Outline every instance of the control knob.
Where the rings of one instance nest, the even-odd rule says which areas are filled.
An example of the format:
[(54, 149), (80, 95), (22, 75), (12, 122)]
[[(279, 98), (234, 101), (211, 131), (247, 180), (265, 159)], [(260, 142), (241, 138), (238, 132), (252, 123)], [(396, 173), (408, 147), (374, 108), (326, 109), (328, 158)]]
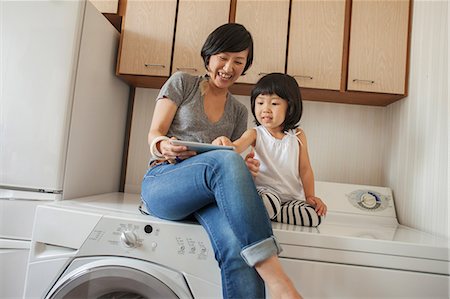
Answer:
[(129, 230), (126, 230), (121, 233), (120, 239), (123, 244), (127, 247), (131, 248), (135, 248), (139, 246), (139, 243), (138, 238), (134, 232)]
[(380, 200), (376, 197), (376, 195), (370, 192), (363, 194), (361, 197), (360, 205), (368, 209), (373, 209), (377, 208), (380, 204), (379, 205)]

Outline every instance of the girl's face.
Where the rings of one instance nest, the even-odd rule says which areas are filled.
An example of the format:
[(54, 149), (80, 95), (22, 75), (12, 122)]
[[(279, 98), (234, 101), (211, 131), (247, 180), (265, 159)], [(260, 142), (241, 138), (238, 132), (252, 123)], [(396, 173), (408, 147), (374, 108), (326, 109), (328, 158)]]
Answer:
[(259, 123), (265, 127), (272, 133), (278, 133), (283, 131), (283, 126), (285, 119), (288, 107), (288, 102), (284, 99), (275, 94), (270, 94), (266, 95), (260, 94), (255, 100), (255, 114), (257, 119)]
[(240, 52), (225, 52), (216, 54), (211, 56), (209, 61), (208, 68), (208, 73), (210, 77), (210, 82), (218, 88), (223, 89), (228, 89), (240, 76), (242, 74), (247, 61), (248, 49)]

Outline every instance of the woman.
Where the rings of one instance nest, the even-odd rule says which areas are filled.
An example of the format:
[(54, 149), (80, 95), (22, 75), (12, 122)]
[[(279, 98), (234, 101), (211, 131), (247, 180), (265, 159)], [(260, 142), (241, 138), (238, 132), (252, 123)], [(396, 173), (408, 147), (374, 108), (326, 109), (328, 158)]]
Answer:
[(270, 222), (254, 185), (252, 175), (258, 172), (258, 162), (249, 157), (246, 163), (235, 151), (217, 150), (197, 155), (183, 146), (172, 145), (169, 137), (187, 141), (212, 142), (216, 137), (224, 135), (234, 141), (246, 130), (247, 116), (247, 109), (229, 93), (229, 87), (251, 66), (253, 58), (253, 42), (250, 34), (241, 24), (226, 24), (219, 27), (209, 35), (201, 51), (207, 72), (206, 76), (198, 77), (183, 73), (177, 73), (170, 77), (159, 93), (148, 137), (152, 158), (149, 169), (143, 180), (142, 189), (142, 198), (148, 210), (155, 216), (170, 220), (181, 220), (191, 216), (195, 217), (208, 233), (221, 270), (223, 298), (265, 298), (264, 282), (273, 298), (301, 298), (282, 268), (277, 255), (281, 250), (273, 235)]

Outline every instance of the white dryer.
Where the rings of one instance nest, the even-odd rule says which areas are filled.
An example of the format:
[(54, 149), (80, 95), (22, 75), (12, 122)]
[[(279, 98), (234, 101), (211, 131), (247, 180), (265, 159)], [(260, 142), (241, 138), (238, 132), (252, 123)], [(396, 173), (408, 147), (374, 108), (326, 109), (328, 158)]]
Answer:
[(378, 187), (321, 182), (316, 182), (316, 194), (328, 204), (329, 212), (322, 224), (316, 228), (311, 228), (273, 223), (274, 232), (283, 247), (281, 258), (283, 265), (297, 287), (306, 298), (433, 298), (449, 298), (450, 250), (450, 241), (398, 224), (391, 189)]
[(139, 213), (138, 208), (140, 200), (137, 194), (111, 193), (74, 200), (63, 201), (41, 206), (37, 208), (25, 288), (25, 298), (207, 298), (221, 298), (220, 272), (206, 233), (199, 224), (164, 221)]

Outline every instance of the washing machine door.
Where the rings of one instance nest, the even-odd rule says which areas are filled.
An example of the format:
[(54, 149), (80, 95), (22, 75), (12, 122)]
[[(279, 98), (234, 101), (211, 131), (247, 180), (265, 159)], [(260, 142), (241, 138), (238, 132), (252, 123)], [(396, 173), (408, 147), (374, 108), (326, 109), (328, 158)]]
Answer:
[(118, 257), (116, 258), (82, 258), (74, 260), (46, 296), (47, 299), (77, 299), (82, 298), (91, 299), (106, 299), (119, 298), (126, 299), (165, 298), (169, 299), (176, 298), (193, 298), (191, 293), (182, 274), (146, 261)]

